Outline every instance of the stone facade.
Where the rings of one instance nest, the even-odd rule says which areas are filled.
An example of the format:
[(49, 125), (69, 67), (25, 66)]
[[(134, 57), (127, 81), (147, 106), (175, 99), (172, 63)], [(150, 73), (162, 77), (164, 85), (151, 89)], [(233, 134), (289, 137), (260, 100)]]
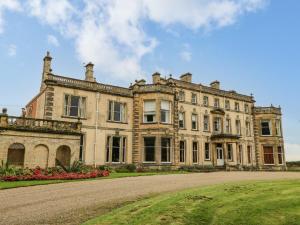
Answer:
[[(79, 158), (89, 165), (117, 165), (125, 163), (134, 163), (138, 165), (156, 167), (176, 167), (185, 166), (216, 167), (227, 169), (285, 169), (284, 144), (281, 129), (281, 112), (280, 108), (270, 107), (263, 108), (255, 107), (255, 97), (239, 94), (234, 91), (226, 91), (221, 89), (220, 81), (213, 81), (210, 86), (192, 83), (192, 74), (183, 74), (180, 79), (164, 78), (158, 73), (153, 74), (153, 83), (147, 84), (145, 80), (138, 80), (128, 88), (119, 87), (96, 82), (93, 72), (93, 64), (89, 63), (86, 67), (85, 80), (80, 80), (53, 74), (51, 67), (51, 57), (49, 53), (44, 59), (43, 77), (40, 93), (27, 104), (27, 117), (39, 119), (61, 120), (69, 122), (75, 122), (79, 120), (82, 124), (81, 132), (82, 136), (80, 143), (83, 148)], [(267, 121), (272, 130), (268, 135)], [(261, 133), (262, 126), (267, 136)]]
[(32, 168), (39, 166), (43, 168), (52, 167), (60, 163), (64, 166), (70, 166), (74, 161), (79, 159), (80, 147), (80, 124), (74, 123), (68, 123), (60, 121), (31, 119), (19, 117), (11, 117), (6, 114), (0, 114), (0, 160), (1, 164), (5, 164)]

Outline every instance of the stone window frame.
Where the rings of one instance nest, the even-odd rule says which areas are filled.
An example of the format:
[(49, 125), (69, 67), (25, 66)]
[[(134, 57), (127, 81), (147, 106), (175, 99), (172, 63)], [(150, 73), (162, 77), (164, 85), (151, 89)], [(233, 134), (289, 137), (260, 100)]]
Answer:
[[(186, 112), (185, 114), (185, 111), (180, 111), (178, 114), (178, 125), (179, 129), (186, 129), (185, 116)], [(183, 127), (180, 126), (180, 114), (182, 114), (183, 120), (182, 119), (183, 123)]]
[[(80, 95), (76, 95), (68, 93), (63, 93), (63, 98), (62, 117), (74, 118), (79, 119), (77, 118), (86, 119), (87, 117), (87, 103), (88, 97), (86, 96)], [(71, 97), (79, 97), (79, 101), (78, 114), (81, 114), (77, 116), (70, 116), (70, 106), (67, 106), (66, 104), (66, 96), (69, 96), (68, 100), (71, 105)], [(82, 99), (85, 99), (84, 105), (82, 107)], [(83, 108), (84, 114), (82, 117), (80, 109), (81, 111)], [(66, 108), (67, 107), (67, 110)]]
[(197, 93), (192, 92), (191, 95), (191, 103), (193, 104), (197, 104), (198, 100), (197, 102)]
[[(278, 161), (278, 165), (284, 165), (284, 157), (283, 146), (279, 145), (278, 147), (277, 145), (277, 153)], [(279, 159), (279, 158), (281, 158), (281, 164)], [(279, 153), (279, 148), (281, 150)]]
[[(269, 119), (261, 119), (260, 122), (260, 132), (261, 136), (272, 136), (272, 121)], [(262, 123), (268, 123), (269, 134), (263, 134), (263, 132), (264, 126), (263, 128)], [(266, 130), (266, 127), (265, 128)]]
[(218, 98), (214, 98), (214, 108), (220, 108), (220, 99)]
[(226, 99), (225, 102), (225, 108), (226, 110), (230, 110), (231, 106), (230, 108), (230, 100)]
[(178, 101), (183, 102), (185, 101), (185, 92), (182, 90), (181, 89), (178, 93)]
[[(192, 140), (192, 164), (199, 164), (199, 142), (194, 140)], [(194, 152), (198, 153), (197, 154), (196, 158), (197, 160), (198, 161), (194, 162)], [(195, 151), (194, 147), (194, 144), (196, 144), (197, 148)]]
[[(275, 165), (274, 149), (274, 146), (272, 145), (262, 145), (263, 157), (263, 164), (266, 165)], [(265, 155), (270, 155), (274, 156), (273, 157), (273, 163), (266, 163), (265, 159)], [(268, 153), (266, 154), (265, 151), (265, 147), (273, 148), (272, 149), (272, 153)]]
[[(165, 99), (161, 99), (160, 102), (160, 123), (163, 124), (171, 124), (172, 122), (172, 102), (169, 100)], [(162, 119), (162, 114), (163, 112), (168, 114), (169, 121), (163, 122)], [(162, 109), (162, 102), (168, 102), (169, 106), (169, 109), (168, 110), (164, 109)]]
[[(173, 146), (172, 145), (172, 138), (169, 136), (161, 136), (160, 139), (160, 143), (161, 143), (159, 147), (160, 147), (160, 160), (161, 164), (171, 164), (172, 162), (172, 155), (173, 157), (172, 150)], [(169, 161), (162, 161), (162, 153), (163, 149), (162, 142), (163, 139), (169, 139), (169, 144), (168, 148), (169, 154), (167, 154), (167, 158), (169, 158)]]
[[(209, 114), (205, 114), (203, 117), (203, 131), (206, 132), (210, 132), (210, 118)], [(206, 123), (205, 118), (207, 118), (207, 129), (205, 129), (206, 126), (205, 125)]]
[[(191, 130), (194, 131), (198, 131), (199, 129), (199, 127), (198, 114), (194, 112), (192, 112), (191, 117)], [(193, 125), (193, 117), (194, 115), (196, 119), (195, 123), (196, 121), (196, 127), (194, 130)]]
[[(155, 135), (149, 135), (151, 136), (146, 135), (148, 136), (144, 136), (142, 137), (143, 147), (143, 151), (142, 149), (143, 153), (142, 155), (143, 159), (143, 163), (146, 164), (155, 164), (157, 163), (156, 159), (157, 160), (156, 156), (157, 150), (156, 148), (157, 142), (158, 137)], [(154, 138), (154, 146), (150, 146), (150, 147), (154, 147), (154, 161), (146, 161), (145, 146), (146, 148), (145, 143), (145, 138)]]
[[(204, 160), (207, 161), (211, 161), (211, 146), (209, 142), (205, 142), (204, 145)], [(208, 158), (206, 157), (207, 155), (206, 156), (207, 151), (208, 150), (208, 155), (209, 157)], [(207, 148), (208, 145), (208, 149)]]
[[(106, 135), (105, 143), (106, 141), (105, 148), (105, 163), (108, 164), (123, 164), (127, 162), (128, 141), (128, 136), (126, 135), (122, 135), (108, 134), (109, 135)], [(114, 136), (115, 137), (120, 138), (120, 142), (119, 157), (119, 162), (112, 162), (112, 155), (113, 147), (112, 145)], [(125, 141), (125, 146), (124, 144), (124, 139)], [(125, 150), (124, 148), (125, 147)]]
[(240, 112), (240, 103), (239, 102), (235, 102), (235, 108), (234, 108), (236, 112)]
[(209, 96), (208, 95), (204, 95), (203, 98), (203, 106), (208, 107), (209, 107)]
[[(127, 123), (127, 103), (125, 102), (113, 100), (108, 100), (108, 105), (107, 116), (107, 120), (108, 122), (123, 123)], [(114, 119), (113, 116), (114, 118), (114, 114), (115, 110), (114, 112), (115, 103), (120, 103), (121, 106), (123, 106), (123, 111), (120, 115), (120, 119), (122, 119), (119, 121)], [(111, 113), (110, 110), (110, 106), (111, 102), (113, 106), (112, 109), (113, 109)]]
[[(186, 140), (180, 140), (179, 143), (179, 163), (185, 163), (186, 161), (186, 156), (187, 142)], [(183, 150), (183, 160), (182, 162), (181, 160), (181, 154)], [(184, 147), (182, 151), (181, 145), (182, 142), (184, 146)]]
[[(143, 102), (143, 123), (147, 124), (156, 123), (157, 123), (158, 119), (157, 121), (157, 104), (156, 99), (144, 99)], [(145, 109), (145, 102), (154, 102), (155, 104), (155, 110), (153, 111), (148, 111), (150, 112), (154, 112), (154, 114), (150, 114), (148, 115), (153, 115), (154, 117), (153, 121), (149, 122), (145, 120), (145, 114), (146, 116)]]

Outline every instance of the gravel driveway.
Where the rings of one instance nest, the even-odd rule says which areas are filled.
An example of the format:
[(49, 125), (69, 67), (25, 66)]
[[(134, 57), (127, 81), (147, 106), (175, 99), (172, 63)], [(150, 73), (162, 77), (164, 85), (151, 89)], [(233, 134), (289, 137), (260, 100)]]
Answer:
[(141, 197), (164, 192), (180, 190), (195, 187), (228, 182), (252, 180), (298, 179), (300, 179), (300, 173), (282, 172), (216, 172), (214, 173), (205, 173), (166, 175), (135, 177), (74, 182), (19, 188), (14, 189), (0, 190), (0, 224), (6, 225), (15, 224), (44, 224), (79, 224), (95, 216), (106, 212), (113, 208), (137, 199)]

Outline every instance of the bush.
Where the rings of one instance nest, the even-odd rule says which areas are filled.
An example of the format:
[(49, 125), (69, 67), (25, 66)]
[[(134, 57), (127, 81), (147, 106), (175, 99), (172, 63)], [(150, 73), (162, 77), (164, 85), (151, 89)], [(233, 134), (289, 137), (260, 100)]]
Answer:
[(212, 172), (217, 170), (211, 165), (207, 165), (203, 166), (199, 165), (196, 165), (192, 166), (182, 166), (178, 169), (180, 170), (190, 172)]
[(116, 172), (120, 173), (124, 173), (135, 172), (136, 170), (136, 165), (132, 164), (127, 164), (125, 165), (121, 165), (116, 168), (115, 169)]

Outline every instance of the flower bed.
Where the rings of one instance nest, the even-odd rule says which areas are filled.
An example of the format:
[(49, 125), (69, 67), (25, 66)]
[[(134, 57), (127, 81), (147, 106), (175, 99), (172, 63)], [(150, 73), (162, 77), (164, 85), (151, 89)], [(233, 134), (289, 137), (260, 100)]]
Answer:
[(44, 170), (38, 167), (37, 168), (26, 173), (22, 173), (14, 175), (7, 175), (0, 177), (0, 180), (7, 181), (16, 181), (43, 180), (66, 180), (85, 179), (109, 176), (110, 172), (106, 170), (95, 170), (87, 172), (68, 172), (62, 171), (55, 169), (48, 169)]

